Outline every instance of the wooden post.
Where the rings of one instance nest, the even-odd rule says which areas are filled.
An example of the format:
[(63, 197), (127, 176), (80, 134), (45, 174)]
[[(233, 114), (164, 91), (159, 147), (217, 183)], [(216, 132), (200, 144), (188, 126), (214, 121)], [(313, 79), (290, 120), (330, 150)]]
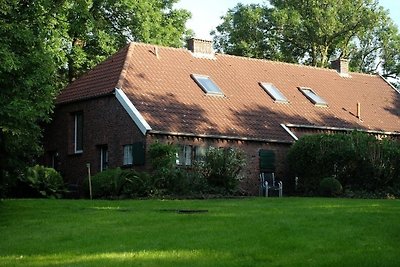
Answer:
[(90, 198), (92, 201), (92, 187), (91, 178), (90, 163), (88, 163), (86, 164), (88, 171), (88, 176), (89, 188)]

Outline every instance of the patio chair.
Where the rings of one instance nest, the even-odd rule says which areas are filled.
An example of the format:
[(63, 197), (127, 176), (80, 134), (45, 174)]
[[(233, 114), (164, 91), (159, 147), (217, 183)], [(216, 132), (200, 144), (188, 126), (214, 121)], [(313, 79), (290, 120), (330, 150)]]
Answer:
[(281, 181), (276, 181), (275, 179), (275, 175), (272, 171), (272, 173), (271, 173), (264, 172), (260, 173), (260, 192), (262, 192), (262, 195), (265, 195), (265, 197), (269, 197), (271, 189), (273, 191), (278, 191), (278, 196), (282, 198), (283, 186), (283, 185)]

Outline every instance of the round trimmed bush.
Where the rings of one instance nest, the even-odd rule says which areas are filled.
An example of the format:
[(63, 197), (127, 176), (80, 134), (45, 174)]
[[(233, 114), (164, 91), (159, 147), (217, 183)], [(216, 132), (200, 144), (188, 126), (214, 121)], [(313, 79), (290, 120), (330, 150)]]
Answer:
[(328, 197), (340, 195), (341, 194), (343, 189), (341, 183), (336, 179), (332, 177), (327, 177), (322, 179), (319, 185), (319, 189), (322, 196), (328, 196)]

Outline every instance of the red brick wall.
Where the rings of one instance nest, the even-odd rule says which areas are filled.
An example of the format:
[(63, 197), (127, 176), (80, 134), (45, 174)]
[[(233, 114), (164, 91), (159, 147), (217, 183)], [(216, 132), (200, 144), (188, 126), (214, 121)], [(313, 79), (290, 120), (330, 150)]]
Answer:
[(244, 174), (244, 178), (240, 185), (241, 189), (247, 193), (253, 195), (259, 195), (259, 150), (263, 149), (272, 150), (275, 152), (276, 158), (276, 178), (283, 181), (284, 185), (290, 183), (287, 170), (286, 155), (290, 145), (288, 144), (268, 143), (244, 141), (228, 140), (208, 138), (179, 137), (175, 136), (155, 135), (149, 135), (147, 139), (147, 147), (158, 139), (161, 142), (176, 144), (182, 144), (196, 146), (201, 146), (203, 145), (217, 147), (234, 147), (239, 148), (245, 152), (247, 163), (243, 173)]
[[(241, 184), (241, 188), (249, 194), (257, 195), (259, 191), (259, 149), (265, 149), (274, 150), (276, 154), (276, 162), (277, 168), (276, 177), (286, 183), (288, 182), (286, 161), (285, 156), (290, 145), (269, 143), (225, 140), (221, 139), (184, 137), (161, 135), (143, 135), (114, 96), (107, 96), (80, 102), (61, 105), (56, 107), (53, 120), (45, 130), (44, 146), (47, 157), (46, 162), (49, 166), (51, 162), (50, 154), (54, 152), (58, 153), (56, 168), (60, 171), (67, 183), (80, 184), (87, 176), (87, 163), (91, 163), (91, 175), (96, 174), (100, 169), (100, 145), (107, 145), (109, 156), (109, 168), (121, 167), (123, 163), (123, 145), (138, 142), (145, 142), (147, 150), (149, 145), (157, 140), (177, 144), (184, 144), (196, 146), (235, 147), (242, 149), (245, 153), (247, 158), (247, 163), (244, 173), (244, 179)], [(83, 153), (75, 155), (73, 146), (74, 134), (74, 116), (75, 112), (83, 112)], [(139, 170), (150, 169), (148, 154), (146, 152), (146, 166), (135, 166), (134, 168)]]
[[(50, 154), (54, 152), (58, 153), (56, 168), (60, 171), (67, 183), (80, 184), (87, 176), (87, 169), (86, 164), (90, 162), (92, 175), (96, 173), (100, 170), (100, 145), (107, 145), (109, 156), (109, 167), (113, 168), (122, 166), (123, 160), (123, 145), (141, 141), (145, 142), (145, 138), (115, 97), (114, 95), (79, 102), (56, 106), (52, 123), (46, 127), (44, 137), (44, 147), (46, 155), (46, 162), (49, 166), (51, 162)], [(74, 148), (73, 144), (74, 136), (74, 118), (73, 113), (83, 111), (83, 153), (79, 154), (74, 154)]]

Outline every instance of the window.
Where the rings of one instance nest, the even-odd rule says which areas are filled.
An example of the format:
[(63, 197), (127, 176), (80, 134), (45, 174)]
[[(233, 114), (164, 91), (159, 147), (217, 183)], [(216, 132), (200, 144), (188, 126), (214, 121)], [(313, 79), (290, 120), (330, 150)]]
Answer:
[(268, 94), (275, 102), (282, 103), (289, 103), (288, 99), (280, 92), (278, 88), (276, 88), (273, 84), (269, 83), (259, 82), (260, 85)]
[(144, 165), (145, 163), (145, 146), (143, 142), (134, 142), (136, 143), (125, 145), (123, 147), (123, 165)]
[(193, 74), (191, 74), (192, 79), (197, 83), (206, 94), (215, 95), (219, 95), (223, 96), (224, 95), (220, 88), (213, 82), (209, 76)]
[(194, 160), (200, 162), (204, 162), (205, 160), (206, 155), (207, 151), (207, 147), (203, 146), (199, 146), (201, 147), (195, 147), (194, 150)]
[(109, 159), (108, 148), (107, 146), (101, 146), (100, 149), (100, 171), (103, 171), (108, 169), (108, 163)]
[(178, 151), (176, 156), (177, 156), (176, 160), (176, 164), (182, 166), (191, 166), (192, 164), (192, 146), (186, 145), (182, 145), (178, 147)]
[(327, 107), (328, 105), (326, 101), (319, 96), (310, 88), (303, 87), (299, 87), (299, 89), (312, 103), (316, 106)]
[(81, 112), (74, 114), (74, 153), (82, 153), (83, 151), (83, 113)]
[(123, 148), (124, 156), (123, 161), (123, 165), (132, 165), (133, 163), (133, 145), (125, 145)]

